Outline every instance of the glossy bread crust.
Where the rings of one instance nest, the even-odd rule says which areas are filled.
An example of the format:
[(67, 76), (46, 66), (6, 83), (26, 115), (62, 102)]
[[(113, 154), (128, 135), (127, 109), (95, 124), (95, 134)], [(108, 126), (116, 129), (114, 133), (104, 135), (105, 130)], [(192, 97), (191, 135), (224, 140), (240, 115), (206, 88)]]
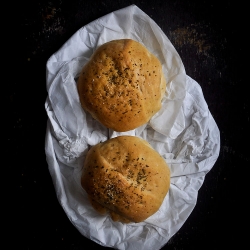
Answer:
[(157, 57), (150, 52), (145, 46), (138, 42), (130, 39), (122, 39), (118, 40), (113, 40), (102, 45), (96, 50), (88, 62), (83, 68), (80, 74), (77, 85), (80, 101), (83, 109), (88, 112), (97, 120), (105, 126), (119, 132), (129, 131), (138, 127), (148, 122), (154, 114), (155, 114), (161, 109), (161, 103), (166, 87), (166, 81), (162, 70), (162, 66)]
[(139, 222), (143, 221), (158, 211), (170, 187), (170, 171), (168, 165), (158, 152), (153, 149), (147, 141), (135, 136), (119, 136), (93, 146), (88, 152), (84, 164), (81, 181), (82, 186), (88, 194), (93, 207), (101, 213), (110, 212), (111, 216), (114, 221), (130, 222)]

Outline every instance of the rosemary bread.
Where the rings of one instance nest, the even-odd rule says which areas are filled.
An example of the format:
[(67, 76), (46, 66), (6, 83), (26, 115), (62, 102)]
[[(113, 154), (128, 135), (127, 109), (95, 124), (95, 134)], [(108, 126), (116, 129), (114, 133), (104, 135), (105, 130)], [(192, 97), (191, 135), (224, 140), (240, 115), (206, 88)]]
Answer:
[(97, 120), (105, 126), (119, 132), (129, 131), (138, 127), (148, 122), (161, 108), (161, 103), (166, 87), (166, 81), (162, 70), (162, 66), (158, 58), (149, 51), (145, 46), (138, 42), (131, 39), (121, 39), (117, 40), (113, 40), (102, 45), (95, 51), (88, 62), (83, 67), (77, 82), (78, 93), (81, 105), (84, 110), (88, 112)]
[(85, 159), (81, 179), (81, 184), (83, 188), (87, 193), (92, 205), (101, 214), (110, 213), (111, 217), (114, 221), (120, 221), (125, 223), (132, 222), (139, 222), (143, 221), (158, 211), (164, 199), (168, 192), (170, 185), (170, 169), (162, 156), (155, 150), (151, 146), (147, 141), (135, 136), (119, 136), (95, 145), (89, 150)]

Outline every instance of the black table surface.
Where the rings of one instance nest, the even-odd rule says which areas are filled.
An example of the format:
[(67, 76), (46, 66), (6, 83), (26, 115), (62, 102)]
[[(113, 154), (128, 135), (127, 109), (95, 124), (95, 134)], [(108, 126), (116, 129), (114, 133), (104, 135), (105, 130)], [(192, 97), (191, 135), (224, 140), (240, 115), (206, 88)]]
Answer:
[(248, 71), (243, 71), (247, 47), (243, 46), (242, 40), (246, 39), (247, 29), (242, 29), (245, 22), (243, 12), (246, 7), (234, 1), (156, 0), (118, 1), (76, 0), (50, 0), (8, 2), (9, 7), (1, 10), (9, 15), (2, 25), (6, 27), (8, 50), (2, 52), (8, 54), (7, 66), (4, 73), (7, 77), (3, 84), (8, 92), (2, 109), (8, 111), (5, 120), (3, 159), (2, 167), (7, 171), (7, 175), (2, 177), (2, 181), (6, 180), (9, 184), (1, 191), (9, 190), (10, 202), (2, 201), (10, 214), (6, 219), (9, 229), (5, 233), (9, 240), (6, 249), (105, 249), (105, 248), (82, 236), (69, 220), (56, 198), (55, 190), (47, 166), (44, 143), (47, 119), (45, 108), (45, 101), (47, 96), (46, 85), (46, 61), (55, 52), (81, 27), (113, 11), (135, 4), (155, 21), (168, 37), (181, 57), (187, 74), (200, 84), (206, 101), (220, 131), (221, 143), (220, 154), (212, 169), (208, 172), (198, 194), (197, 204), (189, 217), (181, 228), (162, 249), (174, 250), (197, 249), (227, 249), (235, 245), (234, 249), (240, 249), (246, 239), (247, 226), (244, 228), (248, 211), (245, 199), (238, 198), (244, 191), (246, 170), (249, 165), (249, 104), (246, 76)]

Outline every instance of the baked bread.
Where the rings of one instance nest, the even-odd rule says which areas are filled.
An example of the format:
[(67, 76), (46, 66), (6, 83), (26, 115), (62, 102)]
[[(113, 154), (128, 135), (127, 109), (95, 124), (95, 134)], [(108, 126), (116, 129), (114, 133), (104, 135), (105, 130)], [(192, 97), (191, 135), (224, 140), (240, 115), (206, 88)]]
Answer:
[(81, 185), (88, 195), (93, 207), (99, 212), (103, 214), (109, 212), (113, 221), (130, 222), (141, 222), (158, 211), (164, 199), (168, 192), (170, 185), (170, 170), (167, 164), (161, 155), (155, 150), (151, 146), (147, 141), (135, 136), (119, 136), (93, 146), (88, 152), (85, 159), (81, 179)]
[(161, 103), (166, 87), (166, 81), (162, 70), (162, 66), (158, 58), (149, 51), (145, 46), (138, 42), (131, 39), (122, 39), (118, 40), (113, 40), (102, 45), (95, 51), (88, 62), (83, 67), (77, 82), (78, 93), (81, 105), (84, 110), (89, 112), (93, 117), (105, 126), (119, 132), (129, 131), (138, 127), (148, 122), (154, 114), (155, 114), (161, 109)]

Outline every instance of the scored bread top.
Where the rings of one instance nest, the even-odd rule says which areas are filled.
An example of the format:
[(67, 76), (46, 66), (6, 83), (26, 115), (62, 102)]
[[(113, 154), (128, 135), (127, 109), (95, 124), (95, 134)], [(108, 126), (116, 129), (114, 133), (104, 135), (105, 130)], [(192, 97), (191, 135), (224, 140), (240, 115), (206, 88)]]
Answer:
[(84, 164), (81, 180), (81, 185), (88, 194), (94, 208), (103, 213), (109, 211), (113, 220), (118, 220), (124, 222), (140, 222), (157, 212), (169, 190), (170, 184), (170, 171), (168, 165), (158, 152), (153, 149), (147, 141), (135, 136), (119, 136), (93, 146), (88, 152)]
[(131, 39), (122, 39), (118, 40), (113, 40), (102, 45), (94, 52), (88, 63), (85, 64), (80, 74), (77, 85), (80, 101), (83, 109), (88, 112), (97, 120), (105, 126), (119, 132), (129, 131), (138, 127), (148, 122), (154, 114), (155, 114), (161, 109), (161, 103), (166, 87), (166, 81), (162, 70), (162, 66), (157, 57), (150, 52), (145, 46), (138, 42)]

